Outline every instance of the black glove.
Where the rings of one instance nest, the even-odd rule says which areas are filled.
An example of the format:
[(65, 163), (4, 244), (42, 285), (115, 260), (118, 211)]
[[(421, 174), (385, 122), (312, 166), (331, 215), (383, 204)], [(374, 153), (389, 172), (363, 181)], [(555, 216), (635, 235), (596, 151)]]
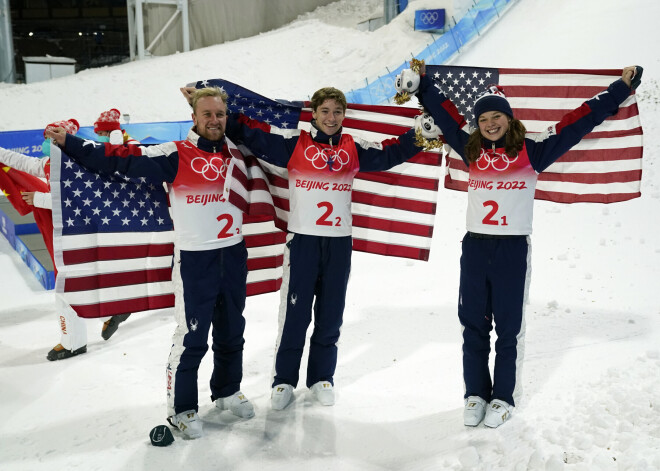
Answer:
[(639, 85), (641, 83), (641, 79), (643, 71), (643, 67), (639, 66), (635, 66), (635, 71), (633, 77), (631, 81), (631, 87), (630, 85), (631, 90), (635, 90)]

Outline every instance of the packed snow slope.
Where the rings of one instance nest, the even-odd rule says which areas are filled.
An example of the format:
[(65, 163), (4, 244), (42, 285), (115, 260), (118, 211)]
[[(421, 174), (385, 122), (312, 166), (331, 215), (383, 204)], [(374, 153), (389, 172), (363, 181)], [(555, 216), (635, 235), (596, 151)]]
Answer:
[[(149, 470), (181, 468), (204, 470), (545, 470), (660, 470), (660, 303), (657, 298), (660, 269), (660, 122), (658, 78), (660, 33), (656, 25), (660, 6), (655, 0), (618, 1), (610, 0), (520, 0), (453, 63), (482, 66), (569, 68), (618, 68), (636, 63), (646, 67), (638, 98), (646, 136), (641, 199), (610, 205), (536, 203), (533, 239), (533, 274), (526, 316), (527, 333), (523, 375), (524, 397), (511, 420), (497, 430), (462, 426), (461, 332), (456, 313), (460, 249), (465, 224), (466, 194), (441, 190), (430, 261), (418, 262), (355, 253), (339, 350), (336, 406), (326, 408), (312, 401), (305, 387), (297, 388), (295, 402), (283, 412), (271, 411), (269, 398), (279, 296), (275, 293), (248, 299), (243, 391), (256, 405), (256, 417), (245, 422), (215, 410), (209, 398), (210, 358), (205, 358), (199, 375), (200, 411), (206, 436), (189, 442), (177, 434), (170, 448), (151, 447), (147, 436), (152, 427), (165, 422), (165, 366), (174, 328), (171, 311), (133, 315), (107, 343), (100, 338), (101, 320), (88, 321), (88, 354), (51, 364), (44, 357), (59, 339), (53, 293), (44, 291), (5, 240), (0, 237), (0, 417), (0, 468), (4, 470)], [(72, 117), (89, 126), (102, 110), (115, 106), (138, 122), (187, 119), (190, 111), (177, 92), (180, 84), (204, 78), (223, 77), (271, 97), (304, 99), (320, 86), (333, 85), (347, 90), (423, 48), (429, 38), (412, 30), (410, 14), (375, 32), (359, 32), (353, 26), (381, 6), (382, 1), (342, 0), (275, 32), (183, 54), (83, 72), (74, 76), (32, 85), (1, 85), (0, 129), (36, 129), (53, 120)], [(421, 0), (411, 6), (433, 6), (433, 0)]]

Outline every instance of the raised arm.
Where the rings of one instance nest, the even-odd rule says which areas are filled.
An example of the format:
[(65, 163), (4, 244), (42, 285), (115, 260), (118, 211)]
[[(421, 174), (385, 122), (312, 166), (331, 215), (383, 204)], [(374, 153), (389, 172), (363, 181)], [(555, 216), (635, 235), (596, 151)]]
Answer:
[(415, 130), (414, 128), (397, 138), (388, 139), (379, 143), (375, 142), (371, 142), (358, 138), (354, 137), (360, 164), (360, 171), (382, 171), (387, 170), (408, 160), (423, 150), (423, 148), (415, 144)]
[(232, 141), (242, 143), (246, 146), (258, 157), (269, 163), (281, 167), (286, 168), (298, 140), (299, 134), (299, 130), (287, 130), (274, 127), (266, 123), (252, 119), (242, 114), (233, 113), (228, 116), (226, 134)]
[(543, 171), (579, 142), (597, 126), (601, 124), (605, 119), (617, 113), (621, 104), (627, 99), (631, 92), (631, 83), (641, 80), (641, 72), (636, 71), (636, 66), (623, 68), (622, 78), (615, 81), (604, 91), (583, 103), (580, 107), (568, 113), (557, 123), (544, 132), (536, 134), (526, 140), (530, 161), (537, 172)]
[(420, 79), (419, 91), (417, 93), (418, 98), (428, 112), (433, 116), (435, 123), (440, 129), (445, 140), (465, 161), (464, 150), (470, 134), (470, 127), (467, 121), (439, 86), (438, 87), (427, 74), (423, 73)]
[(0, 163), (15, 169), (38, 177), (45, 178), (46, 176), (44, 169), (45, 164), (48, 162), (48, 158), (41, 158), (33, 157), (17, 153), (7, 149), (0, 147)]
[(101, 144), (91, 140), (85, 140), (56, 130), (46, 130), (46, 137), (52, 138), (64, 152), (79, 163), (92, 170), (109, 174), (116, 172), (132, 177), (146, 177), (155, 181), (173, 182), (178, 170), (178, 152), (175, 143), (171, 142), (152, 146), (120, 145)]

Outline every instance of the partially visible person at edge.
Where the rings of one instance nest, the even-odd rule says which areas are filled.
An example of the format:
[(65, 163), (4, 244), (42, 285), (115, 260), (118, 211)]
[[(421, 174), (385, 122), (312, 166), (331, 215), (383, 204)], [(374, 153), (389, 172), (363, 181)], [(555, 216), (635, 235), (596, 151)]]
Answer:
[[(226, 109), (227, 95), (217, 87), (197, 90), (193, 97), (193, 126), (185, 140), (164, 143), (151, 146), (83, 146), (84, 141), (57, 131), (48, 134), (70, 156), (88, 168), (107, 173), (119, 172), (132, 177), (146, 177), (168, 183), (175, 238), (175, 249), (172, 281), (174, 286), (176, 327), (167, 366), (167, 405), (168, 421), (188, 438), (197, 438), (203, 435), (202, 422), (198, 415), (198, 389), (197, 380), (199, 365), (208, 348), (208, 333), (212, 330), (214, 366), (210, 382), (211, 399), (219, 410), (229, 410), (238, 417), (249, 418), (254, 416), (254, 407), (241, 392), (245, 320), (243, 314), (246, 299), (247, 251), (242, 232), (243, 213), (223, 199), (214, 196), (221, 195), (230, 159), (240, 151), (224, 134), (227, 118)], [(218, 173), (207, 177), (193, 168), (193, 160), (214, 163)], [(201, 199), (207, 203), (196, 203)]]
[(94, 132), (98, 135), (97, 142), (108, 142), (113, 145), (124, 144), (140, 144), (140, 142), (131, 137), (120, 125), (120, 120), (121, 114), (119, 110), (113, 108), (109, 110), (102, 112), (94, 124)]
[[(528, 293), (531, 270), (531, 239), (534, 194), (538, 175), (574, 146), (596, 126), (617, 112), (641, 78), (641, 68), (625, 67), (621, 79), (612, 83), (608, 88), (563, 117), (561, 121), (542, 133), (527, 133), (523, 124), (516, 118), (502, 88), (494, 85), (476, 100), (473, 108), (475, 119), (471, 126), (459, 112), (441, 88), (422, 72), (418, 97), (423, 106), (434, 113), (435, 120), (448, 144), (460, 155), (469, 169), (467, 232), (462, 242), (462, 248), (458, 314), (463, 330), (463, 374), (465, 386), (464, 425), (476, 426), (483, 420), (487, 427), (496, 428), (508, 420), (520, 399), (525, 327), (524, 311)], [(496, 333), (494, 374), (492, 380), (489, 369), (490, 335), (494, 320)], [(415, 80), (404, 79), (412, 72), (406, 69), (397, 83), (414, 84)], [(514, 181), (517, 185), (504, 185)]]
[[(47, 359), (53, 361), (65, 359), (85, 353), (87, 349), (87, 331), (85, 321), (81, 318), (69, 307), (58, 303), (58, 324), (61, 334), (59, 343), (48, 352)], [(17, 153), (0, 147), (0, 162), (14, 169), (50, 181), (50, 140), (45, 138), (42, 144), (42, 159)], [(23, 192), (22, 197), (27, 204), (40, 208), (52, 210), (52, 200), (50, 192), (31, 192)], [(57, 128), (71, 135), (75, 135), (79, 129), (79, 123), (74, 118), (55, 122), (47, 125), (44, 131), (44, 136), (49, 130)], [(50, 234), (42, 234), (44, 242), (53, 262), (54, 270), (57, 276), (57, 267), (54, 262), (53, 249), (53, 236), (51, 228)], [(52, 221), (52, 216), (49, 210), (48, 216)], [(48, 225), (52, 228), (52, 222)]]
[[(348, 104), (342, 91), (327, 86), (316, 91), (311, 99), (312, 116), (311, 131), (279, 129), (239, 114), (230, 115), (226, 132), (229, 137), (244, 144), (258, 157), (271, 164), (288, 169), (289, 203), (288, 231), (284, 254), (278, 333), (271, 394), (271, 408), (282, 411), (294, 400), (293, 392), (299, 381), (299, 372), (308, 328), (314, 312), (314, 322), (310, 342), (306, 376), (306, 385), (321, 404), (328, 406), (335, 404), (334, 378), (337, 362), (337, 343), (339, 339), (351, 266), (352, 236), (351, 190), (356, 172), (384, 171), (404, 162), (423, 150), (416, 143), (414, 127), (398, 138), (372, 143), (342, 132), (342, 125)], [(302, 181), (314, 181), (316, 190), (297, 184)], [(186, 97), (194, 88), (181, 88)], [(422, 129), (422, 115), (415, 124)], [(438, 137), (437, 131), (424, 137)]]
[[(112, 108), (112, 109), (102, 112), (94, 124), (94, 132), (96, 133), (98, 142), (107, 143), (114, 145), (129, 144), (137, 145), (141, 143), (132, 137), (124, 130), (120, 127), (120, 118), (121, 114), (119, 110)], [(119, 314), (109, 318), (103, 325), (101, 335), (104, 340), (108, 340), (117, 330), (120, 324), (128, 319), (131, 314)]]

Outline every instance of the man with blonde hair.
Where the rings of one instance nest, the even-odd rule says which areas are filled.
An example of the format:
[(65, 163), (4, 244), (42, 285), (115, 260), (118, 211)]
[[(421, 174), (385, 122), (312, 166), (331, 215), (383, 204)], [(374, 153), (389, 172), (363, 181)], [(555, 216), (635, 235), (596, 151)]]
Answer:
[(195, 92), (193, 96), (193, 126), (185, 140), (165, 143), (147, 147), (131, 145), (103, 145), (69, 136), (59, 131), (52, 131), (48, 134), (71, 158), (93, 170), (110, 174), (117, 171), (130, 177), (147, 177), (152, 181), (159, 180), (168, 184), (175, 239), (174, 264), (172, 278), (175, 296), (175, 318), (177, 322), (167, 368), (168, 421), (188, 438), (199, 438), (202, 434), (202, 423), (198, 415), (198, 393), (197, 380), (199, 365), (208, 348), (208, 332), (212, 330), (214, 366), (210, 384), (211, 398), (220, 410), (230, 410), (236, 417), (249, 418), (254, 417), (254, 407), (240, 391), (245, 321), (243, 314), (246, 296), (247, 252), (242, 233), (243, 213), (223, 198), (223, 188), (230, 160), (239, 155), (238, 149), (225, 135), (227, 116), (227, 95), (219, 89), (207, 88)]

